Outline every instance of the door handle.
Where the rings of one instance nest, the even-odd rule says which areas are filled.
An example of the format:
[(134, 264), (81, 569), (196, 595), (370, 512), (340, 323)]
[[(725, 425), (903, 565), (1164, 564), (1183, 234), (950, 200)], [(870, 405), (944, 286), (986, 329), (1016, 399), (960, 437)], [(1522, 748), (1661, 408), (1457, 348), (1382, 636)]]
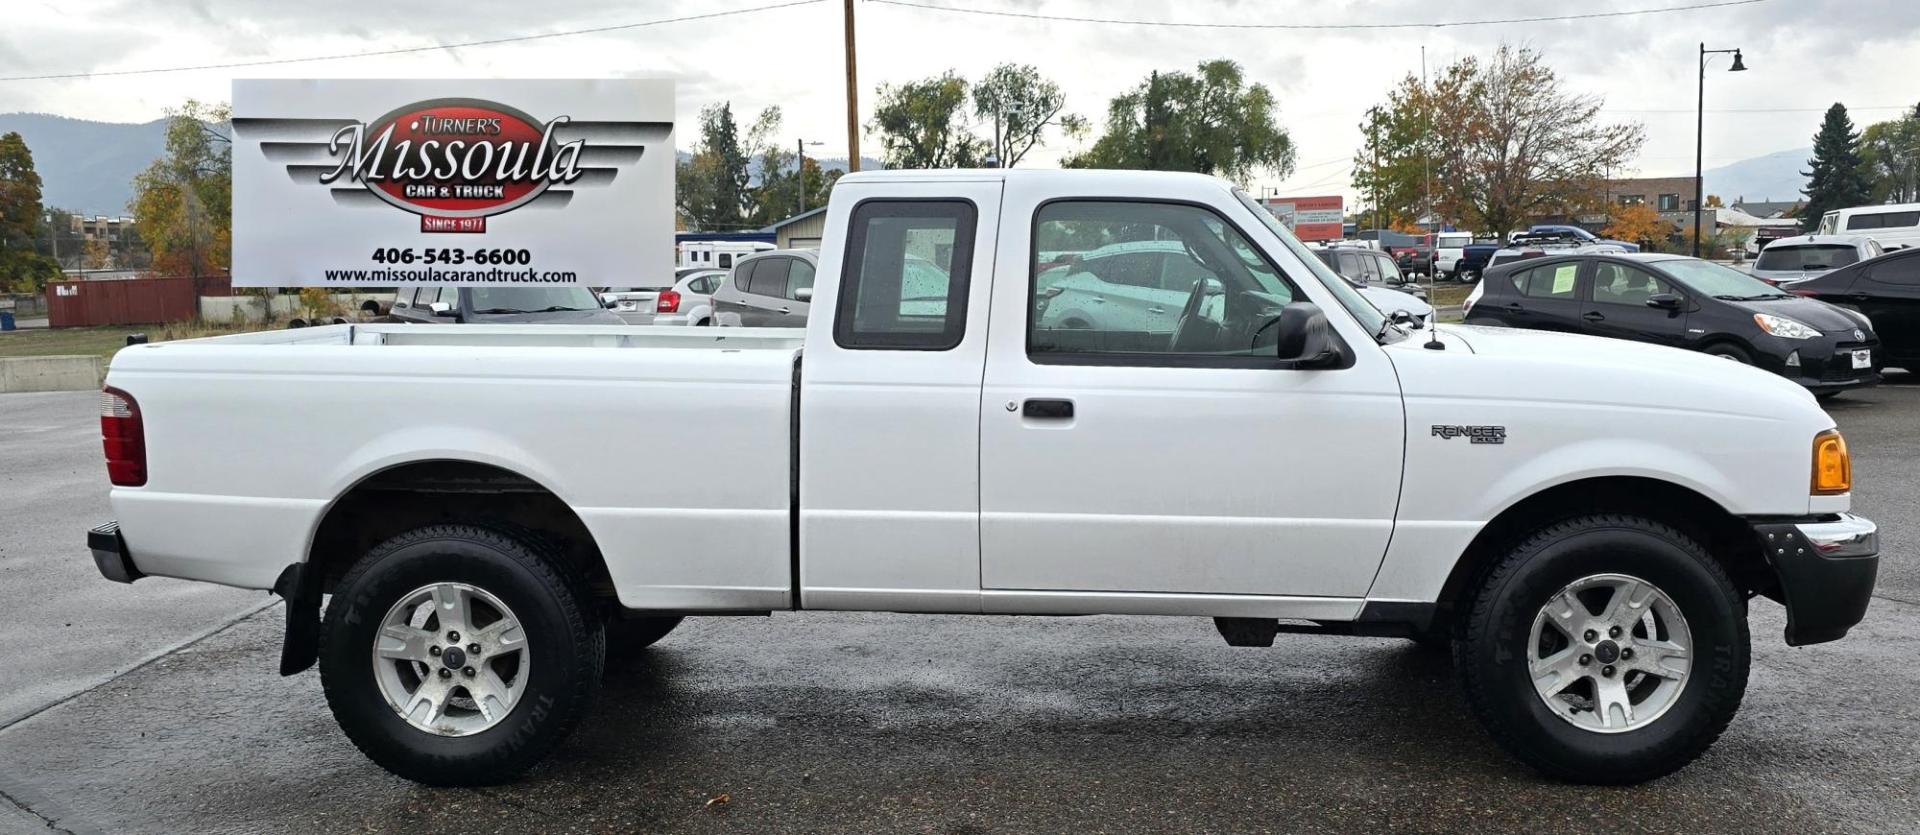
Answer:
[(1022, 413), (1023, 417), (1039, 419), (1071, 419), (1074, 415), (1074, 407), (1072, 401), (1063, 399), (1029, 399), (1023, 402)]
[(782, 314), (791, 314), (790, 308), (783, 307), (778, 309), (778, 312)]
[(1106, 300), (1100, 296), (1089, 296), (1089, 302), (1095, 304), (1104, 304)]
[(1158, 307), (1150, 307), (1146, 308), (1146, 312), (1154, 314), (1163, 314), (1166, 312), (1164, 308)]
[(1582, 318), (1590, 322), (1597, 322), (1605, 320), (1605, 315), (1597, 311), (1590, 311), (1583, 314)]

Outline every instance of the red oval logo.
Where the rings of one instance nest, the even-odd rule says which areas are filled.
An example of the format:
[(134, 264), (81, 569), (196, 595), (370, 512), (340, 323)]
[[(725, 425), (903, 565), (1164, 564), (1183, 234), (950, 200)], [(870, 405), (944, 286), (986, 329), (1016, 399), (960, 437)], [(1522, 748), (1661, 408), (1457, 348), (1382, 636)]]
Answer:
[(484, 217), (512, 210), (536, 198), (552, 184), (570, 182), (581, 176), (578, 164), (584, 140), (561, 143), (554, 138), (555, 128), (569, 121), (564, 116), (542, 123), (519, 111), (494, 102), (469, 99), (444, 99), (418, 103), (397, 109), (372, 122), (341, 127), (329, 143), (330, 153), (346, 153), (332, 172), (320, 179), (324, 184), (345, 177), (366, 187), (382, 200), (410, 212), (446, 217)]

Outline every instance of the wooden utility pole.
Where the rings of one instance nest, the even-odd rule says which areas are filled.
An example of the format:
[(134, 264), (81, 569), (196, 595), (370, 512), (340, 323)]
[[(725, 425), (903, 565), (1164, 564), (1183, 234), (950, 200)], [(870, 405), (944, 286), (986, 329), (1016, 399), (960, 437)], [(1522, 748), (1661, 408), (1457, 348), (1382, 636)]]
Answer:
[(856, 57), (854, 0), (844, 0), (845, 48), (848, 145), (849, 149), (848, 172), (857, 172), (860, 168), (858, 96), (856, 73)]

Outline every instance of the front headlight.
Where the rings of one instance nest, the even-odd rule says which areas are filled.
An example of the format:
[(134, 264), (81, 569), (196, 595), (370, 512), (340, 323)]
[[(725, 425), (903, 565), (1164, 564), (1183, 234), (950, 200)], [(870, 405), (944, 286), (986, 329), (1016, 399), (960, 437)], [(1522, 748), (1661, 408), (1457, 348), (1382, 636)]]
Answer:
[(1800, 322), (1788, 318), (1761, 313), (1756, 313), (1753, 318), (1757, 326), (1766, 333), (1777, 337), (1789, 339), (1809, 339), (1821, 336), (1820, 332)]

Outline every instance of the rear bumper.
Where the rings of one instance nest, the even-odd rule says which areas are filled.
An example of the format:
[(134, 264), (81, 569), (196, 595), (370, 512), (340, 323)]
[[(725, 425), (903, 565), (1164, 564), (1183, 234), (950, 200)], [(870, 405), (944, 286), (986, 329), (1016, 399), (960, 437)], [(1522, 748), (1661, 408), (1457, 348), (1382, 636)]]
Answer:
[(1863, 619), (1876, 581), (1878, 561), (1877, 527), (1868, 519), (1846, 513), (1815, 519), (1757, 521), (1753, 526), (1767, 561), (1780, 581), (1777, 599), (1787, 608), (1788, 618), (1784, 637), (1787, 645), (1800, 646), (1837, 640)]
[(134, 564), (116, 520), (89, 529), (87, 537), (88, 545), (97, 568), (105, 579), (123, 583), (130, 583), (144, 576)]

